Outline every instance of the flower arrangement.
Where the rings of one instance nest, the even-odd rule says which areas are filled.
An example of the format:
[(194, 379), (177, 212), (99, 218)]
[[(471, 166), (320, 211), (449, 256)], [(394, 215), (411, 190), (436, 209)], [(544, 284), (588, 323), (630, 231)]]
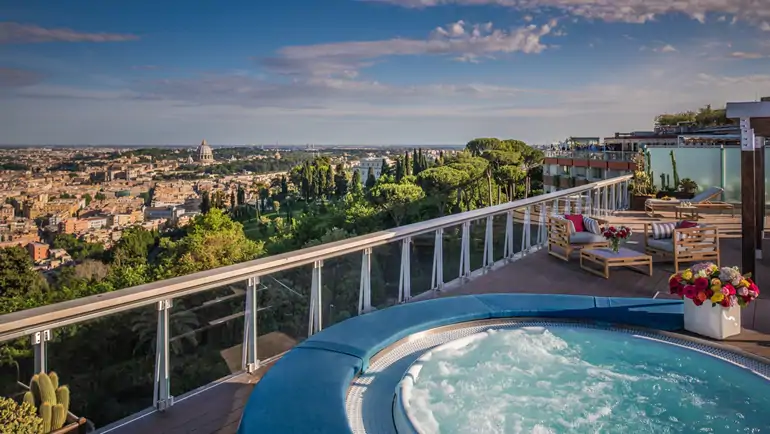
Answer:
[(616, 253), (619, 251), (620, 243), (627, 240), (632, 234), (632, 230), (625, 226), (621, 226), (617, 228), (613, 226), (608, 226), (601, 231), (603, 235), (610, 243), (612, 250)]
[(671, 276), (669, 280), (670, 292), (684, 298), (691, 299), (695, 305), (699, 306), (707, 302), (711, 302), (713, 307), (718, 305), (727, 308), (737, 305), (745, 307), (758, 298), (760, 292), (758, 287), (751, 279), (749, 274), (742, 275), (737, 267), (719, 267), (713, 263), (701, 263)]

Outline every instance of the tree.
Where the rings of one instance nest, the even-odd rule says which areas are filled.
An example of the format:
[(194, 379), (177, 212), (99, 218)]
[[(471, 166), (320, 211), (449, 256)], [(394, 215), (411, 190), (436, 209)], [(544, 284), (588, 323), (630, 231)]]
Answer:
[(231, 211), (235, 211), (234, 210), (237, 205), (237, 200), (235, 191), (232, 191), (231, 189), (230, 196), (230, 207)]
[(87, 193), (82, 196), (82, 197), (85, 201), (85, 205), (88, 206), (89, 206), (93, 199), (91, 195)]
[(338, 164), (335, 168), (334, 182), (335, 190), (335, 196), (338, 198), (344, 197), (347, 194), (349, 181), (346, 173), (342, 164)]
[(324, 190), (325, 192), (325, 196), (328, 198), (332, 196), (336, 193), (335, 186), (335, 179), (332, 167), (328, 166), (325, 171), (325, 186)]
[(106, 196), (104, 193), (100, 192), (99, 192), (95, 194), (94, 199), (98, 201), (102, 201), (106, 200)]
[(477, 156), (481, 156), (485, 151), (492, 150), (500, 150), (503, 146), (501, 140), (496, 138), (478, 138), (470, 141), (466, 144), (466, 148), (472, 155)]
[(381, 176), (384, 175), (392, 175), (393, 173), (392, 169), (386, 158), (382, 158), (381, 169)]
[(158, 273), (160, 278), (165, 278), (184, 275), (195, 272), (233, 264), (253, 259), (264, 253), (264, 245), (245, 238), (242, 225), (230, 219), (222, 210), (213, 208), (207, 214), (198, 215), (188, 227), (186, 236), (178, 241), (162, 239), (161, 265)]
[(423, 188), (426, 194), (438, 201), (439, 205), (439, 215), (443, 216), (447, 205), (451, 197), (463, 184), (469, 180), (469, 174), (460, 170), (447, 166), (442, 166), (431, 168), (421, 172), (417, 179), (417, 184)]
[(239, 186), (237, 190), (237, 205), (243, 205), (246, 203), (245, 194), (245, 189), (241, 186)]
[(410, 184), (384, 183), (386, 184), (377, 184), (373, 189), (371, 195), (375, 203), (382, 209), (388, 212), (395, 223), (395, 226), (400, 226), (409, 206), (425, 197), (425, 192), (418, 185)]
[(376, 184), (376, 180), (373, 169), (372, 167), (369, 167), (365, 186), (367, 190), (371, 190), (374, 186)]
[(211, 210), (211, 204), (210, 195), (208, 191), (204, 191), (201, 195), (201, 203), (200, 207), (201, 213), (206, 214)]
[(43, 303), (43, 292), (47, 285), (41, 274), (34, 270), (34, 265), (26, 250), (17, 246), (0, 249), (0, 314), (8, 313), (37, 306)]
[(405, 174), (402, 158), (400, 156), (396, 158), (395, 177), (396, 182), (399, 182), (404, 178)]
[(157, 241), (156, 234), (141, 227), (132, 227), (125, 230), (120, 239), (112, 248), (109, 255), (112, 263), (118, 267), (122, 267), (146, 264), (151, 249), (155, 247)]
[(104, 256), (104, 245), (100, 243), (89, 243), (77, 238), (71, 234), (57, 234), (54, 238), (52, 244), (53, 248), (66, 250), (72, 257), (75, 261), (81, 261), (87, 259), (94, 259), (101, 260)]
[(349, 188), (350, 193), (355, 194), (353, 195), (358, 195), (362, 194), (362, 182), (361, 175), (359, 170), (355, 170), (353, 174), (351, 182)]
[(280, 186), (281, 188), (281, 193), (282, 199), (284, 199), (288, 196), (289, 192), (288, 183), (287, 179), (285, 175), (282, 175), (281, 180)]

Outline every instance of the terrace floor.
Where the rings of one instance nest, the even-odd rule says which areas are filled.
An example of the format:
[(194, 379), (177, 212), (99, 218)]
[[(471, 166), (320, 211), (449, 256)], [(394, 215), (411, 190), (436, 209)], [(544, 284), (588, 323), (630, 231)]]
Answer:
[[(576, 256), (568, 263), (550, 256), (542, 250), (437, 295), (441, 297), (485, 293), (543, 293), (652, 298), (669, 298), (667, 282), (673, 271), (673, 263), (654, 259), (653, 277), (626, 269), (611, 269), (609, 280), (582, 271)], [(115, 434), (142, 433), (175, 434), (187, 433), (206, 434), (235, 434), (245, 404), (254, 385), (270, 366), (265, 366), (254, 376), (242, 374), (179, 402), (164, 413), (153, 412), (138, 420), (108, 431)], [(743, 310), (744, 332), (724, 343), (765, 358), (770, 358), (770, 298), (760, 298), (753, 306)], [(622, 212), (608, 219), (613, 223), (628, 225), (640, 232), (645, 222), (672, 220), (674, 215), (666, 214), (660, 217), (650, 218), (642, 213)], [(740, 236), (740, 216), (732, 217), (726, 215), (705, 215), (701, 221), (719, 225), (729, 237)], [(722, 265), (741, 265), (741, 243), (739, 239), (721, 239)], [(758, 260), (756, 280), (762, 285), (770, 281), (770, 259)], [(627, 244), (628, 248), (642, 250), (641, 236), (635, 235), (637, 244)], [(765, 247), (770, 249), (770, 243), (766, 242)]]

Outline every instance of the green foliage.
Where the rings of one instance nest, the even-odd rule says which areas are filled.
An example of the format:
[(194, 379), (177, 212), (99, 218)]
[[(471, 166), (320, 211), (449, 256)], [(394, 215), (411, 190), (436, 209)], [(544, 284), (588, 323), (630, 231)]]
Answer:
[(20, 405), (10, 398), (0, 397), (0, 434), (40, 434), (43, 430), (43, 420), (37, 416), (35, 408), (25, 401)]
[(708, 127), (732, 125), (733, 121), (727, 118), (725, 109), (712, 109), (711, 105), (707, 105), (695, 111), (687, 111), (678, 113), (658, 115), (655, 119), (656, 124), (660, 126), (676, 126), (680, 124), (693, 124), (699, 127)]
[(44, 278), (34, 269), (34, 265), (27, 251), (19, 246), (0, 248), (0, 314), (7, 313), (36, 306), (43, 302), (44, 292), (47, 288), (47, 284)]
[(425, 193), (419, 186), (412, 184), (402, 184), (388, 183), (386, 184), (377, 184), (372, 190), (371, 195), (374, 203), (389, 213), (393, 219), (396, 226), (400, 225), (406, 213), (409, 206), (414, 204), (425, 197)]
[(686, 193), (691, 194), (696, 192), (698, 188), (698, 184), (693, 180), (689, 178), (684, 178), (679, 182), (678, 187), (679, 191)]
[(101, 260), (104, 256), (104, 246), (99, 243), (89, 243), (79, 239), (71, 234), (57, 234), (54, 238), (52, 244), (51, 244), (53, 248), (66, 250), (72, 257), (75, 261), (81, 261), (87, 259), (94, 259)]
[(673, 187), (677, 189), (680, 184), (680, 181), (677, 169), (677, 167), (675, 155), (673, 150), (670, 151), (670, 156), (672, 164), (674, 181)]

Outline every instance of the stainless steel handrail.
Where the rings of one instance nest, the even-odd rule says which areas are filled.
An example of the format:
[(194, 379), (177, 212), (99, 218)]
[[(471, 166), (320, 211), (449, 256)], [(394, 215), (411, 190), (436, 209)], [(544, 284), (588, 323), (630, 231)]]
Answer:
[(25, 336), (35, 333), (86, 321), (128, 310), (246, 280), (250, 277), (261, 276), (355, 252), (463, 223), (505, 213), (509, 211), (547, 202), (630, 180), (632, 176), (626, 175), (547, 194), (416, 223), (343, 240), (258, 259), (246, 262), (128, 288), (107, 293), (95, 295), (0, 316), (0, 342)]

